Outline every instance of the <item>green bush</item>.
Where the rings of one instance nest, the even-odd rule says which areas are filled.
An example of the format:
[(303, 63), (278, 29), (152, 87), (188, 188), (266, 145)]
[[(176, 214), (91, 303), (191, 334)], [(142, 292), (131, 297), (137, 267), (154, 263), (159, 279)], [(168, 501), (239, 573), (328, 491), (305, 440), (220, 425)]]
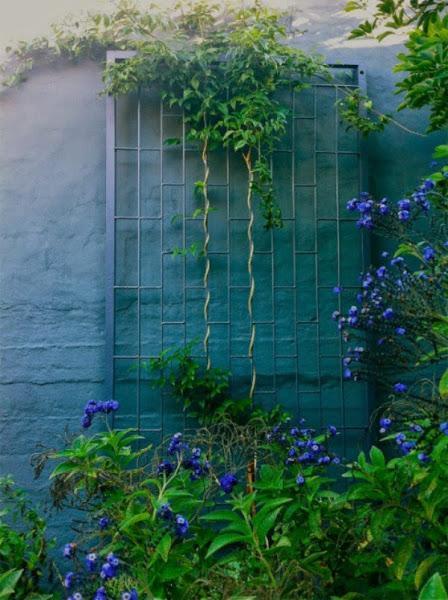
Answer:
[(48, 551), (52, 544), (46, 539), (46, 524), (44, 520), (29, 503), (23, 491), (15, 487), (13, 481), (8, 477), (2, 477), (0, 481), (0, 598), (13, 598), (17, 600), (42, 599), (51, 597), (39, 594), (41, 581), (47, 564)]

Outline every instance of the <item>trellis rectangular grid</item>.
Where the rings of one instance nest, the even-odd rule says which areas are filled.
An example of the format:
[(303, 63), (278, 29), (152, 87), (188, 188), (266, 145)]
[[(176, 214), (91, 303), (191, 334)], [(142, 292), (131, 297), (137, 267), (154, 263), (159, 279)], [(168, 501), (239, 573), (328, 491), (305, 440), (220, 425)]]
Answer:
[[(256, 220), (254, 269), (256, 284), (254, 315), (257, 331), (254, 358), (258, 373), (255, 401), (269, 408), (278, 402), (319, 428), (331, 423), (342, 428), (339, 451), (346, 456), (356, 451), (368, 425), (369, 391), (366, 385), (342, 380), (342, 341), (330, 313), (347, 305), (353, 297), (367, 255), (367, 242), (345, 209), (346, 200), (358, 194), (364, 177), (362, 154), (357, 134), (344, 129), (335, 103), (345, 89), (365, 86), (365, 71), (356, 65), (332, 66), (336, 81), (330, 83), (315, 82), (304, 91), (285, 90), (283, 100), (290, 106), (292, 114), (286, 134), (273, 155), (272, 166), (277, 197), (283, 212), (284, 227), (280, 230), (265, 232), (259, 213)], [(194, 182), (203, 177), (197, 149), (187, 143), (182, 115), (164, 106), (155, 90), (107, 101), (107, 379), (109, 395), (119, 400), (122, 407), (115, 423), (120, 427), (135, 427), (156, 443), (166, 434), (185, 426), (183, 411), (167, 394), (154, 388), (142, 363), (162, 350), (203, 337), (203, 259), (190, 256), (173, 256), (173, 249), (202, 243), (202, 222), (192, 215), (202, 201), (194, 196)], [(210, 217), (210, 352), (213, 365), (229, 369), (232, 374), (232, 392), (237, 396), (247, 395), (250, 381), (250, 365), (247, 355), (249, 324), (246, 310), (248, 289), (245, 191), (248, 183), (240, 157), (225, 151), (211, 153), (210, 197), (214, 209)], [(108, 60), (125, 60), (130, 53), (109, 52)], [(165, 139), (179, 136), (181, 146), (166, 146)], [(331, 290), (337, 285), (344, 287), (342, 297), (335, 296)], [(203, 357), (201, 342), (197, 347), (197, 357)]]

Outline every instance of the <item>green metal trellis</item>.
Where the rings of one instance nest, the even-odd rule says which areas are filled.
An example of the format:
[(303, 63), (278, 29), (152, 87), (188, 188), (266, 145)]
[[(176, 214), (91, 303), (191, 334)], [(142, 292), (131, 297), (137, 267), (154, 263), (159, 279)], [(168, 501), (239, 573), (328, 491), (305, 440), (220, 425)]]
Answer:
[[(333, 66), (335, 80), (331, 83), (314, 82), (304, 92), (285, 91), (283, 100), (292, 109), (287, 133), (274, 153), (272, 163), (275, 187), (284, 218), (284, 229), (264, 232), (261, 218), (256, 219), (254, 268), (256, 291), (253, 307), (257, 332), (254, 353), (257, 375), (256, 401), (268, 408), (279, 402), (318, 428), (330, 422), (342, 428), (339, 451), (348, 456), (356, 450), (368, 424), (369, 400), (367, 385), (342, 381), (342, 341), (330, 314), (351, 300), (365, 261), (366, 242), (345, 209), (346, 200), (359, 193), (363, 175), (363, 160), (357, 133), (344, 130), (335, 104), (343, 88), (364, 87), (365, 73), (359, 66)], [(143, 361), (155, 356), (163, 349), (203, 338), (206, 325), (204, 321), (203, 259), (187, 256), (172, 257), (173, 247), (187, 247), (194, 242), (203, 243), (202, 221), (192, 216), (200, 201), (194, 195), (194, 182), (202, 178), (202, 163), (197, 149), (186, 143), (182, 115), (163, 106), (156, 90), (117, 99), (107, 98), (107, 376), (110, 395), (120, 400), (121, 410), (116, 419), (119, 427), (135, 427), (154, 441), (185, 425), (181, 407), (162, 391), (153, 388), (145, 370), (139, 367)], [(209, 218), (210, 238), (208, 253), (210, 260), (209, 347), (212, 364), (232, 371), (232, 392), (239, 396), (247, 395), (251, 380), (247, 346), (250, 334), (247, 316), (247, 218), (244, 197), (247, 179), (241, 158), (224, 151), (210, 153), (210, 197), (213, 208)], [(181, 146), (164, 146), (165, 138), (180, 137)], [(126, 60), (127, 53), (110, 52), (108, 60)], [(342, 284), (344, 291), (340, 299), (331, 292), (334, 286)], [(197, 355), (204, 358), (201, 343), (197, 345)]]

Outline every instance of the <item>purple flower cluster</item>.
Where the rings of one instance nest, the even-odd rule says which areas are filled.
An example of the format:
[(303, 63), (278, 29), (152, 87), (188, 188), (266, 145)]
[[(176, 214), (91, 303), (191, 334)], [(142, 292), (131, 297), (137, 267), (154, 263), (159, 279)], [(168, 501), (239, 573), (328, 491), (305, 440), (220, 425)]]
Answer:
[(194, 480), (198, 479), (206, 474), (210, 472), (210, 464), (208, 460), (202, 456), (202, 450), (199, 448), (192, 448), (190, 452), (188, 443), (184, 443), (182, 434), (178, 432), (171, 439), (168, 445), (167, 453), (172, 456), (175, 455), (178, 462), (172, 462), (169, 460), (162, 460), (157, 467), (157, 471), (159, 475), (163, 474), (170, 475), (177, 467), (179, 461), (181, 461), (182, 467), (186, 469), (191, 470), (190, 479)]
[[(301, 469), (309, 466), (327, 466), (331, 464), (340, 464), (340, 458), (329, 451), (327, 445), (328, 440), (338, 434), (337, 428), (333, 425), (328, 425), (325, 434), (316, 436), (316, 430), (304, 426), (306, 420), (300, 419), (298, 426), (289, 427), (289, 431), (283, 431), (283, 425), (276, 425), (267, 435), (267, 441), (271, 443), (275, 442), (280, 444), (286, 450), (285, 466), (299, 465)], [(305, 477), (301, 471), (297, 476), (296, 480), (297, 486), (302, 486), (305, 482)]]
[(359, 363), (365, 351), (364, 346), (357, 346), (354, 348), (348, 348), (346, 354), (346, 355), (343, 359), (343, 375), (344, 379), (356, 379), (356, 373), (353, 373), (351, 367), (354, 362)]
[(182, 437), (183, 439), (182, 433), (178, 432), (173, 435), (169, 443), (167, 451), (168, 455), (174, 455), (181, 454), (184, 450), (188, 449), (188, 445), (183, 442)]
[(209, 474), (211, 465), (208, 460), (202, 457), (202, 450), (199, 448), (192, 448), (190, 456), (185, 457), (182, 463), (182, 466), (187, 469), (191, 470), (190, 479), (194, 480), (198, 479), (204, 475)]
[(157, 511), (158, 517), (166, 521), (173, 527), (175, 534), (179, 537), (185, 537), (189, 530), (189, 522), (183, 515), (179, 514), (175, 516), (173, 512), (169, 503), (163, 503)]
[(356, 223), (358, 228), (363, 228), (369, 230), (373, 229), (378, 222), (386, 217), (403, 222), (409, 221), (413, 215), (413, 210), (417, 215), (419, 210), (426, 213), (430, 210), (431, 205), (427, 195), (434, 189), (434, 182), (428, 179), (414, 191), (410, 198), (405, 198), (398, 200), (395, 206), (391, 205), (387, 198), (383, 198), (376, 202), (368, 192), (361, 192), (359, 198), (354, 198), (348, 201), (346, 207), (351, 212), (356, 212), (360, 215)]
[[(428, 422), (421, 421), (421, 423), (411, 422), (407, 424), (407, 432), (401, 430), (396, 433), (390, 433), (393, 426), (393, 420), (388, 417), (382, 417), (379, 421), (379, 433), (389, 435), (384, 439), (393, 439), (401, 454), (405, 456), (415, 452), (418, 460), (422, 463), (428, 463), (431, 459), (428, 453), (428, 446), (429, 440), (434, 440), (435, 429), (434, 424), (428, 424)], [(448, 422), (441, 422), (437, 429), (443, 434), (448, 436)]]
[(89, 428), (93, 421), (94, 416), (98, 413), (109, 414), (115, 412), (119, 409), (119, 405), (118, 401), (114, 400), (103, 401), (89, 400), (85, 407), (83, 416), (82, 421), (82, 428)]
[(106, 562), (102, 565), (100, 573), (100, 577), (105, 580), (111, 579), (117, 576), (120, 562), (118, 558), (111, 551), (106, 558)]
[[(85, 557), (85, 567), (88, 574), (95, 574), (105, 581), (115, 578), (118, 574), (120, 561), (112, 551), (108, 554), (104, 563), (98, 573), (98, 555), (94, 552), (90, 552)], [(63, 584), (66, 589), (71, 589), (81, 575), (68, 570), (63, 580)], [(77, 546), (75, 543), (67, 543), (63, 549), (63, 556), (70, 559), (74, 559)], [(122, 600), (138, 600), (138, 592), (134, 589), (122, 592), (121, 596)], [(93, 600), (108, 600), (105, 587), (101, 586), (96, 590)], [(100, 529), (107, 527), (110, 522), (108, 517), (102, 517), (99, 521), (99, 525)], [(82, 593), (76, 592), (69, 596), (68, 600), (83, 600)]]

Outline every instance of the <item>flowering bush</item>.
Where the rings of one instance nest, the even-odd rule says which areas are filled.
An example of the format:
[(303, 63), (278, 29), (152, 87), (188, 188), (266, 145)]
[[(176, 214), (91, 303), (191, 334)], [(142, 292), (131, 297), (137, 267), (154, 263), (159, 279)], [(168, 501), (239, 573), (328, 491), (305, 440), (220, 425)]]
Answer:
[[(448, 576), (448, 549), (446, 538), (448, 507), (448, 424), (421, 418), (399, 430), (392, 416), (383, 416), (379, 423), (381, 437), (399, 452), (389, 461), (379, 449), (372, 446), (368, 458), (362, 452), (355, 462), (348, 463), (332, 452), (330, 443), (339, 433), (332, 424), (319, 433), (300, 419), (297, 424), (280, 411), (281, 420), (273, 426), (260, 419), (243, 426), (228, 421), (198, 430), (191, 437), (177, 432), (155, 451), (141, 444), (143, 439), (132, 431), (108, 431), (75, 438), (65, 450), (51, 453), (51, 458), (60, 461), (52, 473), (54, 503), (80, 509), (83, 519), (75, 518), (76, 538), (60, 549), (67, 566), (60, 578), (69, 600), (136, 600), (143, 598), (225, 598), (250, 597), (271, 599), (301, 597), (315, 600), (351, 598), (448, 598), (428, 595), (431, 589), (443, 590)], [(341, 475), (347, 480), (346, 491), (341, 491)]]
[[(342, 332), (347, 346), (343, 363), (345, 379), (372, 378), (396, 399), (409, 399), (414, 407), (434, 413), (447, 409), (448, 389), (448, 373), (443, 371), (448, 355), (448, 231), (447, 226), (448, 190), (447, 167), (443, 166), (411, 194), (393, 204), (386, 197), (376, 202), (368, 193), (347, 202), (347, 210), (359, 213), (356, 225), (398, 239), (395, 253), (381, 252), (381, 262), (361, 275), (361, 287), (355, 301), (344, 314), (335, 311), (333, 316)], [(437, 153), (440, 158), (445, 156), (442, 146)], [(438, 385), (434, 386), (434, 375)]]

